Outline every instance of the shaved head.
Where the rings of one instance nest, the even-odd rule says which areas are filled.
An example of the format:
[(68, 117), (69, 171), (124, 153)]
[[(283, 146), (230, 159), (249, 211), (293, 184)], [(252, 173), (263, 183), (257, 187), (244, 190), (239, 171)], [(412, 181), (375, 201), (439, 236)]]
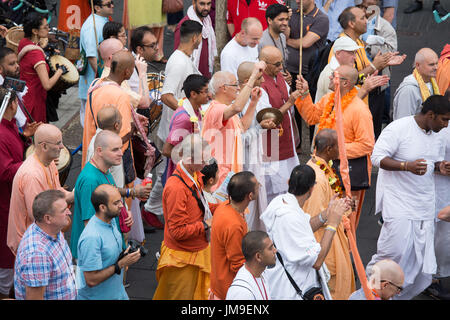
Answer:
[(135, 64), (135, 59), (131, 53), (132, 52), (122, 50), (117, 52), (113, 54), (112, 58), (111, 67), (111, 73), (116, 75), (124, 73), (126, 71), (131, 71), (130, 75), (130, 77), (133, 72)]
[(351, 82), (353, 86), (356, 84), (358, 77), (358, 73), (356, 69), (352, 66), (344, 65), (337, 68), (336, 71), (338, 71), (341, 76), (342, 77), (347, 79)]
[(338, 141), (337, 135), (336, 131), (331, 129), (326, 128), (321, 130), (320, 130), (317, 134), (314, 140), (316, 151), (320, 153), (324, 151), (328, 147), (332, 147), (336, 145)]
[(262, 61), (270, 62), (270, 60), (277, 60), (282, 59), (282, 54), (280, 50), (277, 47), (273, 46), (264, 46), (261, 50), (259, 56), (259, 60), (264, 60)]
[(237, 70), (237, 74), (239, 82), (242, 83), (246, 82), (250, 77), (252, 73), (255, 63), (253, 62), (245, 61), (247, 62), (242, 62), (239, 66)]
[(422, 63), (427, 60), (432, 59), (438, 59), (436, 52), (429, 48), (422, 48), (416, 53), (415, 58), (415, 63)]
[(241, 30), (238, 34), (241, 38), (241, 40), (245, 43), (242, 45), (246, 45), (252, 48), (257, 46), (262, 36), (263, 32), (263, 27), (261, 23), (258, 19), (253, 17), (248, 18), (244, 19), (241, 25)]
[(111, 131), (107, 130), (103, 130), (97, 134), (94, 144), (95, 151), (99, 147), (103, 149), (109, 147), (113, 145), (113, 142), (116, 142), (120, 140), (120, 145), (121, 143), (121, 137), (117, 134)]
[(49, 142), (47, 141), (53, 142), (53, 140), (57, 139), (62, 136), (62, 134), (59, 128), (54, 125), (50, 124), (41, 124), (37, 129), (34, 135), (34, 141), (35, 145), (37, 145), (43, 142)]
[(422, 48), (416, 53), (415, 60), (415, 67), (426, 83), (430, 81), (432, 77), (436, 77), (438, 63), (439, 59), (437, 54), (433, 50), (429, 48)]
[(124, 47), (121, 41), (115, 38), (110, 38), (101, 42), (99, 46), (99, 51), (101, 56), (104, 61), (106, 66), (109, 67), (111, 66), (112, 56), (115, 53), (123, 49)]
[(395, 295), (399, 293), (398, 289), (403, 287), (404, 281), (404, 273), (401, 267), (394, 261), (389, 259), (379, 261), (374, 264), (370, 270), (370, 285), (372, 288), (377, 290), (382, 300), (387, 300), (391, 298)]
[(122, 117), (119, 111), (116, 106), (112, 105), (106, 105), (98, 111), (97, 116), (97, 121), (99, 128), (106, 130), (114, 131), (114, 132), (118, 133), (117, 130), (120, 131), (120, 128), (115, 128), (116, 123), (122, 123)]

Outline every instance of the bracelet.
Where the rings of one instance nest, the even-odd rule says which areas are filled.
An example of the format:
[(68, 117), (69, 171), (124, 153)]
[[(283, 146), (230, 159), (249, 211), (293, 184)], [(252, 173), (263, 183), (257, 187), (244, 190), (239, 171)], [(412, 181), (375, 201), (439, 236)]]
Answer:
[(131, 191), (131, 196), (134, 201), (136, 195), (136, 191), (134, 187)]
[(405, 162), (401, 162), (400, 165), (400, 169), (401, 171), (405, 171)]
[(120, 275), (121, 273), (121, 269), (118, 264), (118, 261), (116, 261), (116, 263), (114, 265), (115, 268), (114, 273)]
[(129, 198), (130, 196), (130, 190), (128, 187), (126, 190), (126, 198)]
[(409, 162), (405, 161), (405, 171), (408, 171), (407, 165), (408, 163)]
[(330, 225), (327, 225), (325, 228), (325, 230), (328, 230), (336, 232), (338, 230), (336, 228)]
[(310, 92), (309, 89), (300, 95), (303, 97), (307, 96)]
[(319, 219), (322, 224), (323, 224), (327, 221), (325, 220), (324, 220), (322, 216), (322, 212), (320, 212), (318, 216), (319, 216)]
[(377, 69), (371, 61), (370, 64), (371, 68), (372, 67), (375, 72)]

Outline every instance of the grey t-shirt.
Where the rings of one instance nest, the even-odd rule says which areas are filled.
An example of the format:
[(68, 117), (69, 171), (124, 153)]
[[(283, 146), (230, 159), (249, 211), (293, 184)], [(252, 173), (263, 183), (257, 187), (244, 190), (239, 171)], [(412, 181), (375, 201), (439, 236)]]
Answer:
[(275, 46), (281, 51), (283, 59), (283, 66), (286, 67), (287, 60), (288, 58), (288, 54), (286, 42), (286, 36), (282, 33), (280, 33), (278, 39), (274, 39), (269, 32), (269, 28), (265, 29), (258, 45), (258, 54), (264, 46)]
[[(303, 21), (303, 35), (305, 36), (308, 32), (312, 32), (318, 35), (320, 39), (314, 43), (311, 47), (303, 49), (302, 64), (302, 73), (305, 74), (309, 71), (309, 67), (315, 55), (315, 51), (325, 45), (329, 29), (329, 23), (328, 16), (316, 7), (311, 12), (304, 16)], [(289, 72), (297, 74), (299, 71), (299, 50), (289, 46), (287, 46), (288, 52), (287, 69)], [(289, 22), (290, 32), (289, 38), (293, 39), (300, 39), (300, 12), (298, 11), (293, 13)]]

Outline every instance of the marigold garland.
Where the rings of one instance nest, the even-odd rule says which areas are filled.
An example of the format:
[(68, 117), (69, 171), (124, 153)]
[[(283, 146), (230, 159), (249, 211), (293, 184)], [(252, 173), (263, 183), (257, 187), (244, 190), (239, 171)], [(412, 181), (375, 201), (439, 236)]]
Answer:
[[(318, 129), (319, 131), (326, 128), (330, 129), (334, 129), (335, 125), (335, 112), (334, 108), (335, 92), (330, 94), (330, 95), (320, 119), (319, 125)], [(341, 107), (343, 112), (352, 101), (355, 96), (359, 93), (355, 87), (354, 88), (347, 93), (347, 94), (342, 97)]]
[[(344, 191), (341, 184), (339, 177), (336, 172), (336, 170), (332, 167), (333, 163), (332, 160), (329, 161), (328, 166), (318, 160), (314, 157), (313, 160), (316, 165), (318, 165), (321, 170), (324, 171), (325, 175), (328, 177), (328, 181), (332, 190), (336, 193), (337, 193), (340, 198), (344, 198)], [(333, 176), (330, 175), (331, 171), (333, 174)]]

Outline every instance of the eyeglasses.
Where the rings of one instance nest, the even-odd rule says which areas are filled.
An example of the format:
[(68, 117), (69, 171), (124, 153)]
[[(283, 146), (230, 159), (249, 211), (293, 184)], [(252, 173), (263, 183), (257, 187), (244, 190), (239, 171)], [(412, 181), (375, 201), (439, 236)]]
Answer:
[(156, 50), (158, 46), (158, 43), (156, 42), (149, 44), (141, 44), (141, 47), (148, 47), (153, 49)]
[[(343, 77), (339, 77), (340, 80), (348, 80), (348, 79)], [(335, 77), (335, 73), (333, 72), (331, 75), (332, 79), (333, 78)]]
[(54, 143), (55, 142), (43, 141), (41, 142), (39, 142), (39, 144), (46, 143), (55, 145), (60, 146), (58, 145), (63, 145), (63, 142), (61, 141)]
[(222, 86), (226, 86), (237, 87), (235, 88), (239, 87), (239, 84), (225, 84)]
[(403, 291), (403, 287), (395, 285), (395, 284), (388, 280), (382, 280), (379, 282), (386, 282), (392, 285), (393, 286), (397, 289), (397, 293), (399, 293)]
[(271, 63), (266, 61), (267, 64), (270, 64), (276, 67), (280, 67), (282, 65), (282, 61), (279, 61), (275, 63)]
[(100, 5), (100, 7), (104, 7), (105, 6), (109, 8), (112, 8), (110, 7), (114, 6), (114, 2), (113, 1)]

